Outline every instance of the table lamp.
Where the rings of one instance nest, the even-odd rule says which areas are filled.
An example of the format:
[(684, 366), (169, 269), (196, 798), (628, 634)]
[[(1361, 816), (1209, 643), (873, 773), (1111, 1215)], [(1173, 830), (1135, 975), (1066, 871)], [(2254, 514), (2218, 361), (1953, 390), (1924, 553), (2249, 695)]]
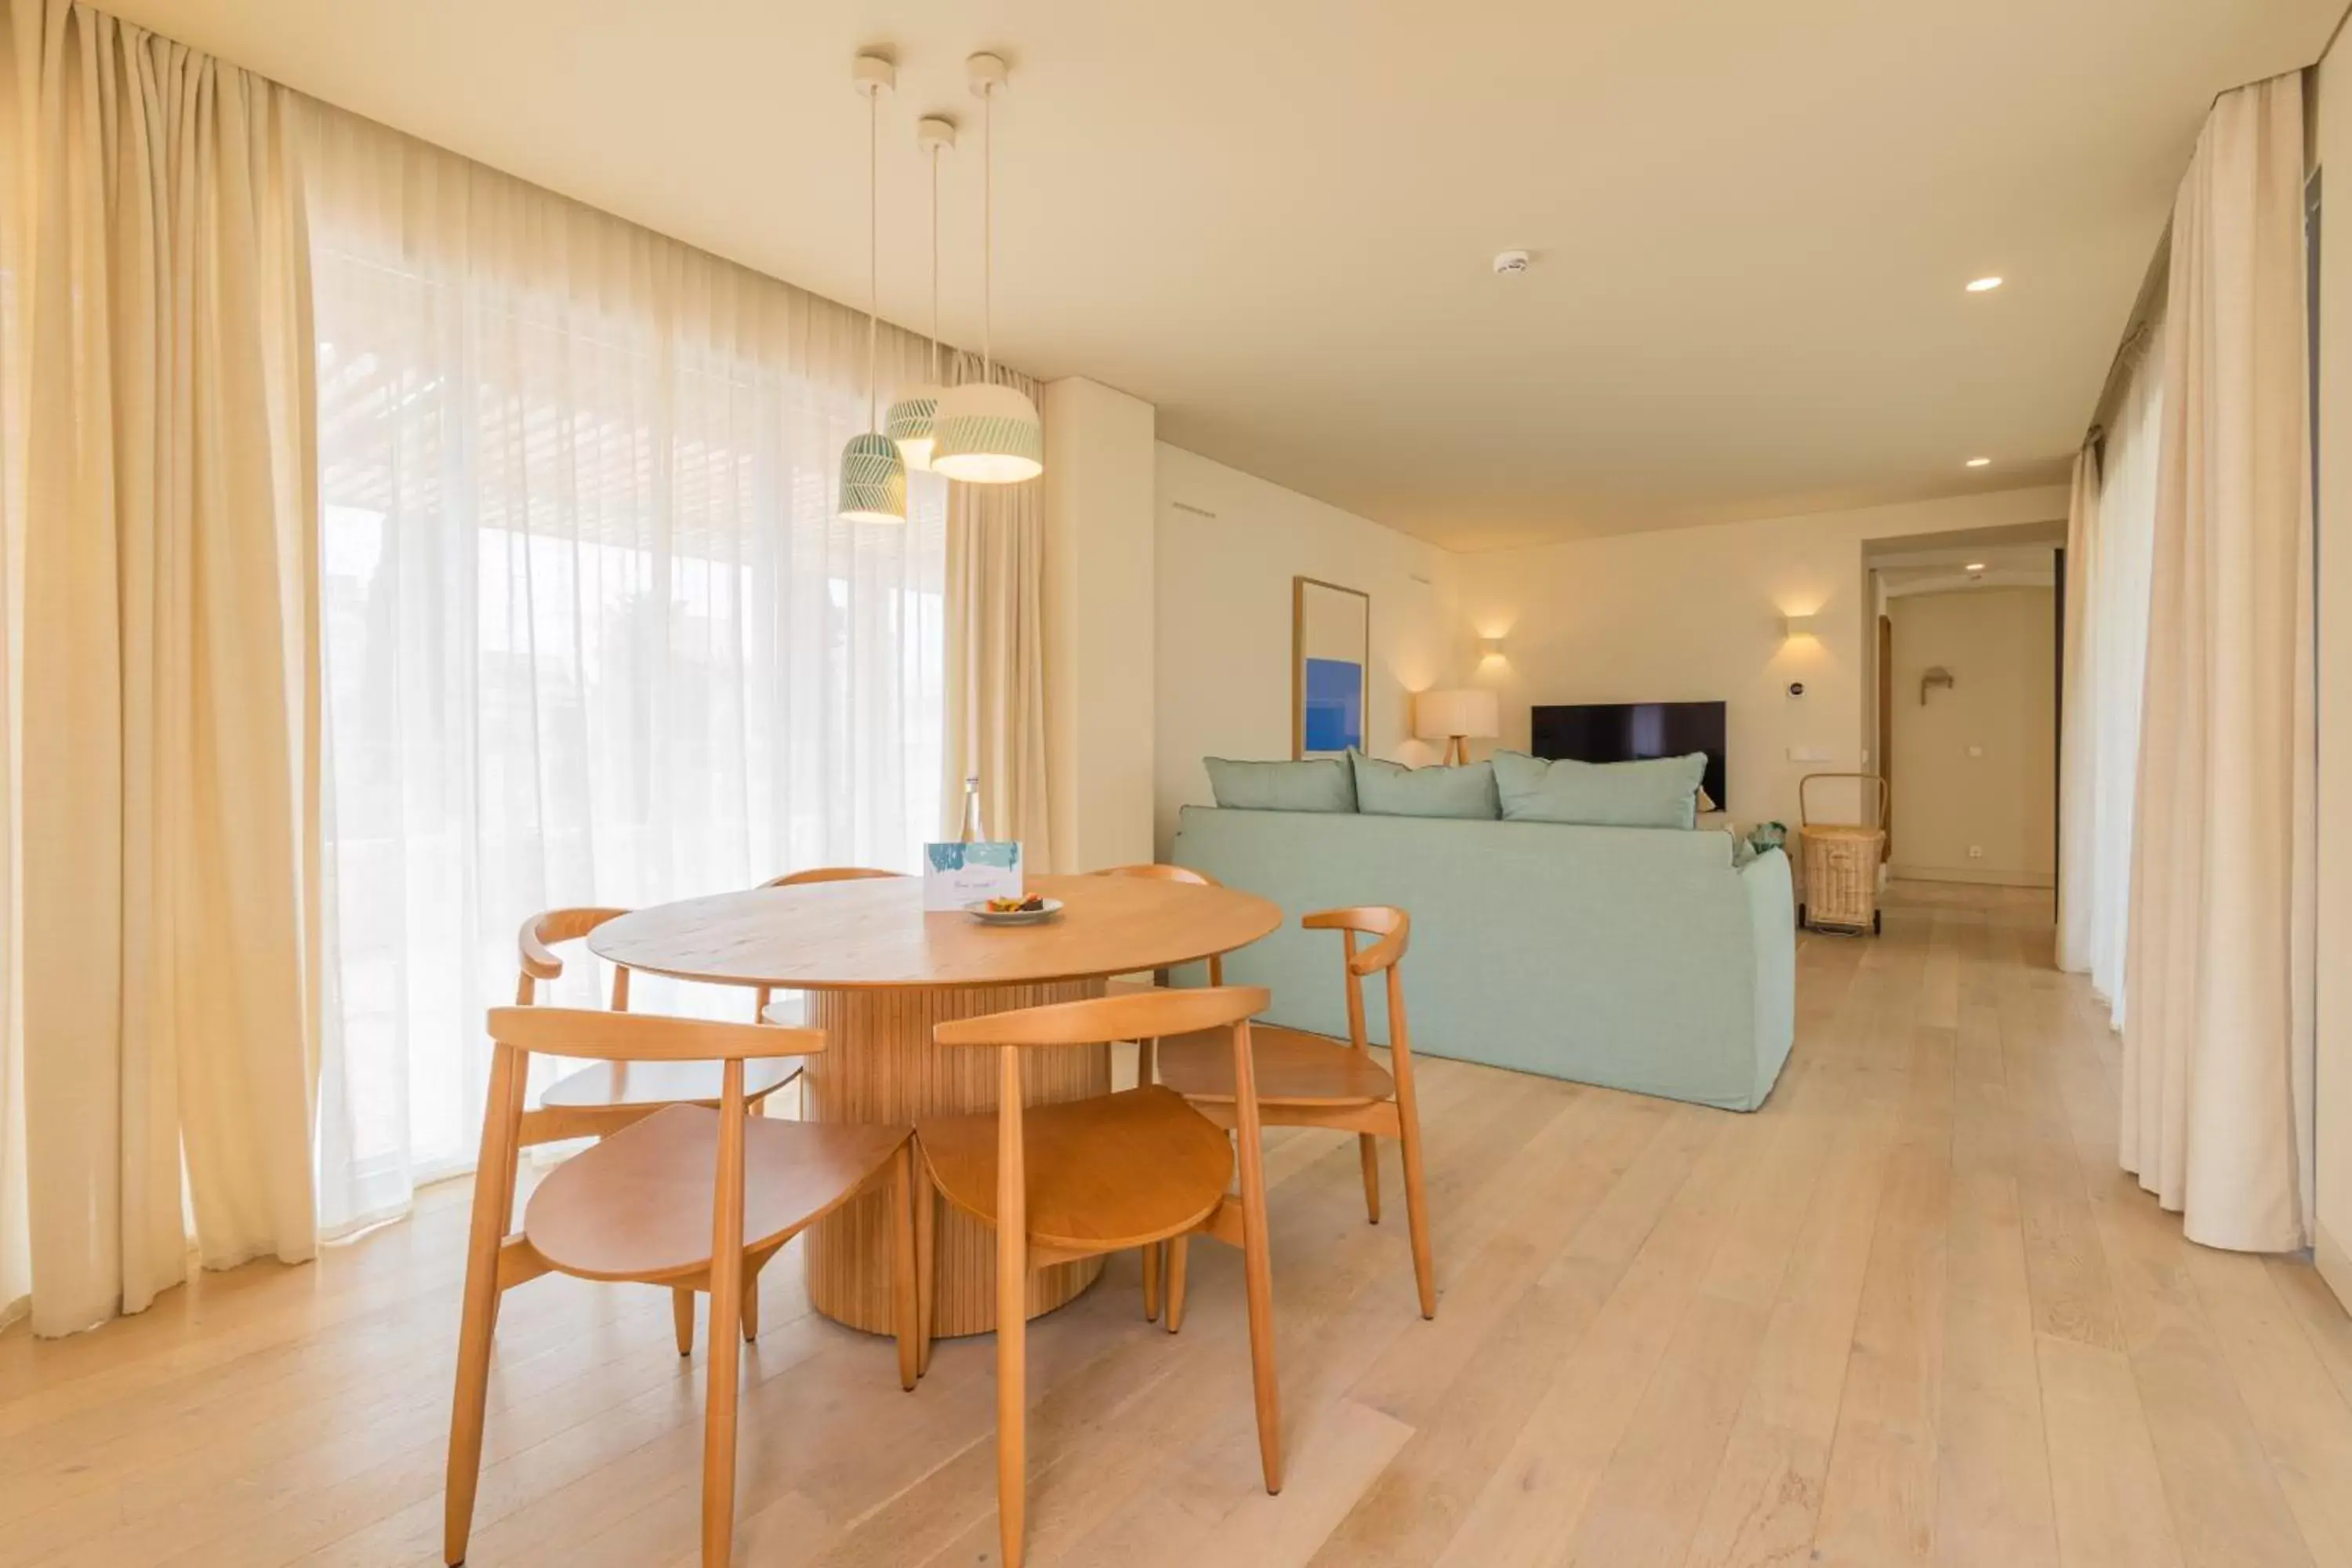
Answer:
[(1457, 766), (1467, 762), (1467, 741), (1475, 738), (1493, 738), (1499, 735), (1499, 701), (1493, 689), (1464, 689), (1423, 691), (1416, 696), (1414, 706), (1414, 735), (1417, 740), (1446, 742), (1444, 763)]

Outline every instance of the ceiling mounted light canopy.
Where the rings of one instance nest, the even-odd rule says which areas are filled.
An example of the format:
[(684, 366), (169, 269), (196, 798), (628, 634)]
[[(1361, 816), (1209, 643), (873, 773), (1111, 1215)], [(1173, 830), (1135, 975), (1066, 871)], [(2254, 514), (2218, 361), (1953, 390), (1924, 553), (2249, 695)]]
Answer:
[(938, 366), (939, 315), (939, 162), (940, 153), (954, 148), (955, 125), (942, 117), (926, 117), (917, 123), (917, 144), (928, 155), (930, 166), (931, 307), (928, 374), (923, 383), (899, 389), (884, 416), (883, 431), (896, 445), (906, 467), (910, 471), (930, 470), (937, 411), (948, 390), (940, 384)]
[(876, 380), (878, 326), (878, 97), (895, 84), (895, 68), (889, 60), (875, 54), (860, 54), (853, 64), (853, 84), (869, 103), (869, 279), (867, 368), (868, 430), (849, 439), (843, 451), (840, 468), (837, 514), (846, 521), (904, 522), (906, 516), (906, 468), (896, 444), (876, 429), (877, 395)]
[(995, 55), (978, 52), (966, 61), (971, 89), (983, 105), (983, 370), (982, 379), (952, 388), (940, 400), (934, 416), (931, 468), (950, 479), (972, 483), (1011, 483), (1034, 478), (1043, 471), (1043, 426), (1033, 402), (1017, 388), (995, 384), (992, 380), (992, 98), (1008, 79), (1004, 62)]
[(2004, 284), (2004, 278), (1998, 276), (1986, 276), (1972, 280), (1966, 285), (1967, 291), (1973, 293), (1985, 293), (2000, 289)]

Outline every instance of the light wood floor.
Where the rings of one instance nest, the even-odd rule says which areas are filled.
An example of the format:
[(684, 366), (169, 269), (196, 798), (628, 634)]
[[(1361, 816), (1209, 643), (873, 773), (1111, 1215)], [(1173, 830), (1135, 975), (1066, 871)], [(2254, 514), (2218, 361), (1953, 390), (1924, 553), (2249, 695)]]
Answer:
[[(1897, 890), (1882, 940), (1804, 939), (1798, 1051), (1766, 1110), (1743, 1117), (1433, 1060), (1423, 1085), (1442, 1298), (1434, 1323), (1418, 1319), (1402, 1221), (1364, 1226), (1353, 1139), (1302, 1131), (1269, 1140), (1288, 1484), (1278, 1500), (1259, 1490), (1236, 1258), (1198, 1247), (1187, 1329), (1175, 1340), (1140, 1320), (1132, 1258), (1032, 1335), (1032, 1560), (1071, 1564), (2352, 1564), (2352, 1327), (2306, 1266), (2195, 1249), (2113, 1163), (2115, 1049), (2082, 984), (2050, 971), (2047, 896), (1922, 885)], [(435, 1563), (466, 1194), (441, 1188), (420, 1215), (300, 1270), (261, 1266), (202, 1279), (140, 1317), (63, 1343), (0, 1336), (0, 1565)], [(990, 1341), (947, 1342), (918, 1394), (898, 1392), (889, 1347), (813, 1318), (782, 1263), (766, 1279), (764, 1336), (748, 1355), (739, 1561), (760, 1564), (974, 1564), (993, 1558)], [(473, 1563), (689, 1563), (696, 1538), (698, 1373), (674, 1356), (666, 1292), (547, 1279), (507, 1298)]]

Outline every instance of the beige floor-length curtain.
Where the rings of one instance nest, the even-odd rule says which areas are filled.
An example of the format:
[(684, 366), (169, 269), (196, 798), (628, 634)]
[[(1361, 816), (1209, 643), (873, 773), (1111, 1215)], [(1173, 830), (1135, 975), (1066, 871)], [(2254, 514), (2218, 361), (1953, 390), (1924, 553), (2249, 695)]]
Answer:
[[(1052, 872), (1049, 841), (1050, 810), (1045, 754), (1045, 526), (1039, 481), (1008, 485), (950, 484), (949, 503), (945, 679), (947, 738), (942, 794), (943, 827), (951, 837), (961, 819), (966, 779), (978, 777), (987, 835), (1021, 840), (1027, 870)], [(956, 355), (950, 384), (979, 378), (982, 364), (975, 356)], [(993, 378), (1037, 398), (1037, 383), (998, 365)]]
[(2071, 524), (2068, 560), (2069, 637), (2066, 660), (2061, 837), (2064, 856), (2060, 966), (2088, 974), (2115, 1026), (2124, 1027), (2133, 846), (2133, 824), (2148, 639), (2149, 591), (2162, 419), (2167, 330), (2160, 315), (2147, 321), (2126, 351), (2126, 380), (2099, 445), (2095, 489), (2086, 496), (2078, 486)]
[(317, 999), (310, 914), (317, 831), (313, 712), (315, 455), (307, 247), (290, 97), (280, 89), (93, 10), (52, 0), (0, 0), (0, 121), (11, 138), (0, 216), (5, 242), (5, 469), (14, 641), (9, 737), (16, 777), (16, 990), (23, 1141), (0, 1164), (26, 1176), (24, 1257), (35, 1331), (65, 1333), (144, 1306), (187, 1272), (186, 1205), (204, 1265), (311, 1255), (310, 1113)]
[(2308, 1241), (2312, 1037), (2313, 647), (2301, 79), (2292, 73), (2224, 94), (2214, 105), (2176, 205), (2170, 268), (2164, 405), (2132, 887), (2122, 1092), (2121, 1160), (2201, 1244), (2247, 1250), (2293, 1250)]
[(2075, 973), (2089, 970), (2095, 940), (2095, 826), (2098, 811), (2095, 718), (2095, 671), (2093, 664), (2092, 605), (2098, 544), (2099, 469), (2095, 447), (2086, 443), (2074, 459), (2064, 567), (2064, 621), (2063, 628), (2063, 719), (2061, 734), (2057, 959), (2060, 968)]

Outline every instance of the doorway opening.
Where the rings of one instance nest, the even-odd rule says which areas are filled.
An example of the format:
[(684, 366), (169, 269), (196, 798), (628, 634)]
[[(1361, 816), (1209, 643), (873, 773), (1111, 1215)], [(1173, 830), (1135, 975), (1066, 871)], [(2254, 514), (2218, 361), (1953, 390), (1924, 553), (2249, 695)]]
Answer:
[(2040, 526), (1921, 541), (1891, 541), (1866, 557), (1875, 621), (1869, 649), (1875, 689), (1868, 750), (1889, 787), (1885, 875), (1895, 879), (2052, 889), (2056, 881), (2063, 531)]

